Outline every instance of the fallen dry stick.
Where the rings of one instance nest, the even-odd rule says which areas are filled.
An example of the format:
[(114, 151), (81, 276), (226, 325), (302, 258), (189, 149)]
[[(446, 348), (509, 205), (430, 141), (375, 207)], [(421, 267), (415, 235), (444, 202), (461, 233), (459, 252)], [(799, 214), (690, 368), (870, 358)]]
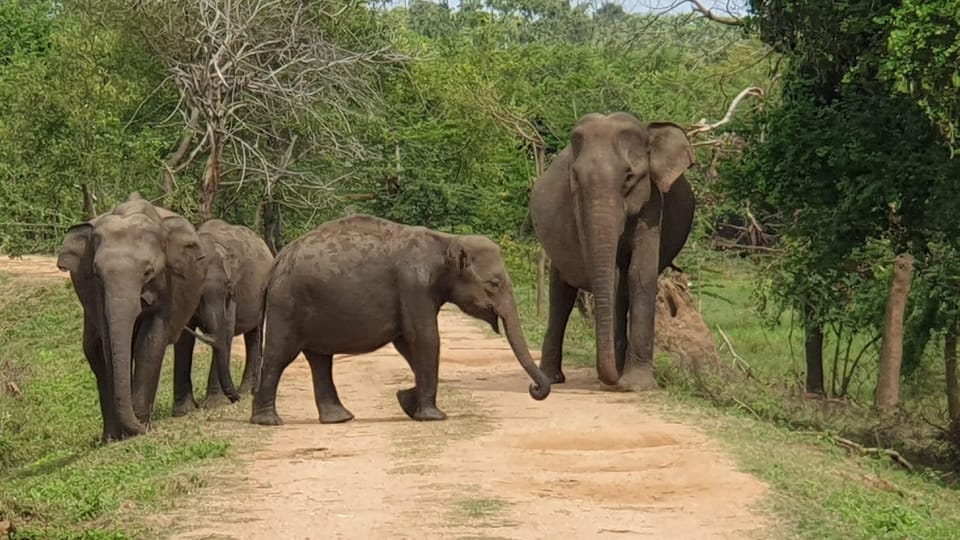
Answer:
[(835, 443), (849, 450), (858, 452), (860, 455), (874, 454), (878, 456), (886, 456), (891, 458), (894, 462), (908, 470), (913, 471), (914, 469), (913, 465), (898, 452), (894, 450), (875, 447), (866, 447), (848, 439), (833, 435), (832, 439)]

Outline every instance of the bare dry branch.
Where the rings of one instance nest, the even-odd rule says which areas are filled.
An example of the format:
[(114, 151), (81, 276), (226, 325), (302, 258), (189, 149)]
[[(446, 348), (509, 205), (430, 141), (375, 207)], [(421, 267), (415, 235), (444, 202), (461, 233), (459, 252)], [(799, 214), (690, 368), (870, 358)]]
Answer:
[(743, 24), (743, 20), (735, 17), (719, 15), (715, 13), (698, 0), (687, 0), (693, 5), (695, 10), (711, 21), (730, 26), (740, 26)]
[(730, 122), (740, 104), (746, 97), (751, 96), (762, 98), (765, 96), (764, 90), (759, 87), (751, 86), (741, 91), (733, 100), (723, 118), (713, 123), (709, 123), (705, 117), (687, 131), (687, 136), (691, 138), (702, 133), (711, 131)]

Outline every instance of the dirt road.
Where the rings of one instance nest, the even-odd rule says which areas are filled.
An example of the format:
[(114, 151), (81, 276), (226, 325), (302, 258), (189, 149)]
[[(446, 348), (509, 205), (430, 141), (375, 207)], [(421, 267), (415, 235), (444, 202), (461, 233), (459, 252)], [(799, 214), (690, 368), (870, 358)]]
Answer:
[[(527, 395), (527, 380), (504, 340), (454, 309), (441, 312), (442, 357), (439, 405), (450, 416), (446, 422), (419, 423), (408, 420), (395, 401), (395, 390), (412, 385), (412, 375), (402, 358), (389, 346), (369, 355), (335, 359), (334, 376), (344, 404), (357, 418), (342, 425), (319, 425), (306, 361), (301, 356), (286, 371), (279, 387), (278, 410), (286, 425), (259, 428), (268, 431), (269, 442), (244, 458), (245, 475), (208, 487), (200, 497), (164, 520), (174, 526), (166, 531), (175, 539), (520, 539), (642, 538), (691, 539), (766, 537), (763, 517), (750, 507), (768, 492), (764, 484), (736, 470), (713, 442), (694, 429), (658, 418), (655, 405), (635, 394), (602, 392), (590, 370), (567, 370), (568, 384), (557, 386), (547, 400), (538, 403)], [(0, 271), (45, 271), (53, 262), (31, 260), (18, 266), (2, 256)], [(235, 405), (249, 409), (249, 398)]]

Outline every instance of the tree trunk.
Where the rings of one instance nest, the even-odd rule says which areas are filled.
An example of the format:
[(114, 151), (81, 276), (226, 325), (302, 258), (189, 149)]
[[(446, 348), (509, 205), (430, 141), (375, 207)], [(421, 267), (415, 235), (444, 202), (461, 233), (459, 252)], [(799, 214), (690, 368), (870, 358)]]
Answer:
[(191, 110), (191, 115), (187, 122), (184, 133), (180, 141), (176, 150), (168, 156), (164, 163), (162, 179), (162, 185), (164, 196), (164, 204), (169, 208), (173, 203), (173, 196), (176, 172), (182, 169), (189, 164), (189, 160), (184, 163), (184, 159), (188, 157), (188, 153), (195, 135), (200, 113), (199, 109), (195, 108)]
[(813, 308), (806, 305), (804, 312), (805, 342), (806, 377), (806, 391), (811, 394), (825, 395), (824, 384), (823, 359), (823, 343), (824, 339), (822, 327), (813, 320)]
[(876, 390), (875, 407), (881, 412), (890, 412), (897, 408), (899, 401), (899, 387), (903, 348), (903, 326), (905, 307), (910, 288), (912, 274), (913, 258), (905, 253), (897, 256), (894, 263), (890, 292), (886, 306), (880, 364)]
[(946, 387), (949, 417), (952, 423), (956, 423), (960, 418), (960, 388), (958, 388), (957, 369), (957, 323), (955, 320), (951, 325), (946, 334), (944, 351), (946, 378)]
[(221, 178), (221, 174), (223, 147), (223, 143), (222, 136), (215, 131), (211, 138), (211, 147), (207, 162), (205, 166), (201, 188), (200, 217), (201, 221), (205, 221), (213, 217), (215, 201)]
[(274, 256), (282, 249), (283, 245), (282, 240), (281, 219), (279, 206), (275, 201), (269, 200), (265, 202), (263, 212), (264, 234), (264, 238), (269, 248)]
[(86, 183), (81, 185), (83, 200), (83, 211), (87, 220), (92, 219), (96, 216), (95, 201), (93, 196)]

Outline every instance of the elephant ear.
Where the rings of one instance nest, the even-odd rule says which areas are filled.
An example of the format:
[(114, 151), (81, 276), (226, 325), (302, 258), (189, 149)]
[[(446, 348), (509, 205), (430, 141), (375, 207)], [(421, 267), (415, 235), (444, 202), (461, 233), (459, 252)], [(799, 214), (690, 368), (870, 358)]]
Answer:
[(214, 239), (213, 242), (213, 248), (221, 261), (222, 269), (227, 279), (227, 285), (228, 289), (231, 294), (235, 293), (240, 272), (240, 262), (237, 256), (224, 245)]
[(166, 237), (166, 248), (165, 252), (167, 267), (175, 276), (187, 279), (193, 279), (204, 276), (206, 252), (200, 242), (200, 238), (192, 224), (182, 216), (174, 215), (164, 218), (161, 223)]
[(668, 192), (676, 180), (690, 167), (695, 163), (693, 151), (685, 132), (676, 124), (666, 122), (648, 123), (649, 168), (651, 177), (662, 193)]
[(60, 250), (58, 254), (57, 265), (58, 269), (75, 273), (79, 271), (81, 263), (86, 256), (92, 244), (92, 237), (93, 225), (88, 222), (72, 225), (67, 232)]
[(447, 249), (445, 256), (448, 267), (461, 275), (471, 266), (473, 258), (468, 248), (462, 238), (456, 238), (450, 244)]

